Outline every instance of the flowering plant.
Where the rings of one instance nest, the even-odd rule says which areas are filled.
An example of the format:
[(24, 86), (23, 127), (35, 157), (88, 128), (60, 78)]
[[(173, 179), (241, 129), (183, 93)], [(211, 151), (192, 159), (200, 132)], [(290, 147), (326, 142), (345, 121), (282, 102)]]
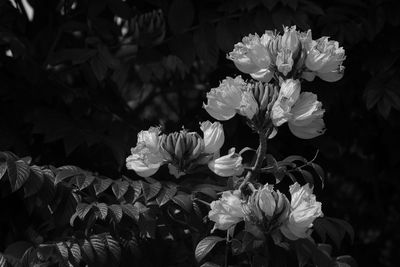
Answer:
[[(211, 89), (203, 106), (210, 116), (219, 121), (226, 121), (239, 114), (259, 137), (259, 145), (252, 161), (247, 162), (241, 157), (244, 152), (252, 149), (246, 148), (239, 152), (233, 147), (223, 156), (220, 152), (225, 140), (223, 126), (220, 122), (202, 122), (200, 127), (203, 136), (185, 129), (172, 133), (163, 133), (161, 129), (153, 127), (138, 134), (137, 145), (127, 159), (127, 167), (143, 177), (153, 176), (163, 165), (168, 165), (168, 171), (183, 189), (185, 182), (191, 185), (171, 199), (179, 206), (189, 212), (191, 204), (196, 206), (198, 215), (202, 213), (198, 205), (203, 204), (208, 210), (208, 222), (214, 225), (210, 231), (213, 235), (205, 237), (197, 244), (195, 254), (198, 261), (202, 263), (218, 242), (225, 240), (224, 265), (228, 266), (231, 255), (238, 257), (240, 264), (249, 264), (253, 266), (286, 265), (284, 254), (295, 252), (300, 266), (310, 263), (320, 266), (338, 266), (347, 258), (330, 256), (330, 245), (319, 245), (317, 241), (325, 242), (326, 235), (335, 240), (336, 231), (352, 233), (351, 227), (344, 221), (323, 216), (321, 203), (313, 192), (315, 185), (323, 185), (323, 172), (320, 166), (299, 156), (290, 156), (280, 162), (267, 152), (267, 142), (276, 136), (279, 128), (285, 123), (296, 137), (303, 139), (315, 138), (325, 132), (324, 110), (316, 94), (302, 91), (301, 84), (303, 80), (311, 81), (316, 77), (329, 82), (337, 81), (343, 76), (345, 52), (337, 43), (325, 36), (313, 41), (311, 31), (301, 32), (294, 27), (284, 27), (283, 34), (267, 31), (261, 36), (251, 34), (235, 45), (228, 57), (242, 73), (250, 74), (251, 78), (239, 76), (225, 78), (218, 87)], [(294, 183), (287, 189), (284, 185), (284, 177), (290, 177)], [(321, 178), (322, 183), (314, 183), (312, 172)], [(226, 231), (226, 238), (219, 237), (222, 231)], [(313, 234), (313, 230), (317, 230), (318, 237)], [(221, 260), (214, 256), (217, 262)]]

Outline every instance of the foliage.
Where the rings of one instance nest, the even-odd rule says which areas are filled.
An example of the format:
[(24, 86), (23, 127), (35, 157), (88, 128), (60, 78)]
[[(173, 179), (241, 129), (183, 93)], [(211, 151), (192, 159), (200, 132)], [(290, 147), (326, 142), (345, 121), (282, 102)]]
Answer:
[[(311, 27), (317, 36), (328, 35), (344, 44), (347, 56), (346, 75), (339, 83), (332, 85), (316, 82), (311, 89), (318, 89), (326, 109), (328, 132), (313, 141), (299, 142), (284, 131), (270, 145), (271, 152), (280, 160), (292, 153), (305, 154), (310, 159), (319, 148), (318, 163), (327, 168), (324, 196), (328, 214), (342, 216), (356, 225), (355, 244), (351, 251), (361, 266), (375, 265), (396, 266), (397, 243), (400, 237), (397, 230), (399, 211), (397, 193), (400, 185), (396, 179), (400, 163), (397, 154), (399, 123), (397, 119), (399, 107), (399, 50), (394, 36), (399, 26), (399, 1), (347, 1), (335, 0), (328, 3), (304, 0), (188, 1), (117, 1), (32, 1), (26, 1), (34, 8), (33, 20), (18, 1), (0, 0), (0, 46), (1, 115), (0, 149), (13, 151), (19, 155), (31, 155), (33, 164), (24, 158), (9, 161), (11, 171), (21, 174), (9, 180), (10, 186), (2, 195), (1, 205), (5, 215), (0, 220), (0, 251), (4, 251), (11, 244), (25, 240), (37, 246), (44, 242), (67, 242), (70, 247), (75, 241), (90, 240), (90, 236), (79, 235), (71, 241), (71, 231), (85, 232), (83, 223), (78, 215), (73, 227), (62, 211), (67, 203), (73, 203), (72, 190), (84, 186), (76, 192), (92, 190), (100, 173), (109, 176), (112, 181), (104, 194), (112, 198), (110, 203), (121, 205), (111, 186), (116, 181), (127, 181), (119, 175), (129, 148), (134, 145), (136, 133), (145, 125), (162, 124), (168, 131), (182, 126), (195, 129), (198, 119), (206, 116), (200, 109), (205, 92), (226, 74), (233, 72), (232, 64), (225, 59), (225, 53), (246, 34), (296, 24), (302, 31)], [(144, 246), (164, 256), (164, 262), (180, 261), (182, 267), (192, 256), (190, 251), (195, 247), (178, 226), (175, 230), (181, 241), (175, 243), (168, 240), (156, 244), (149, 239)], [(68, 178), (55, 184), (56, 168), (44, 164), (60, 166), (66, 163), (97, 171), (81, 174), (96, 177), (86, 188), (83, 178)], [(245, 140), (249, 133), (238, 118), (226, 124), (227, 142), (245, 146), (257, 140)], [(83, 219), (95, 218), (106, 225), (113, 214), (109, 206), (103, 222), (100, 209), (93, 205)], [(182, 191), (176, 201), (162, 204), (166, 206), (189, 202), (188, 192)], [(115, 233), (107, 231), (100, 224), (93, 235), (116, 237)], [(1, 184), (6, 183), (9, 167), (1, 163)], [(123, 242), (126, 246), (136, 247), (139, 236)], [(145, 249), (139, 251), (133, 249), (130, 253), (154, 256)], [(181, 251), (178, 259), (171, 259), (170, 250)], [(54, 218), (44, 203), (51, 203), (55, 207)], [(53, 202), (53, 197), (48, 188), (54, 188), (58, 200)], [(124, 213), (121, 220), (135, 220)], [(161, 181), (162, 193), (168, 181)], [(89, 205), (98, 199), (93, 199), (83, 201)], [(198, 209), (186, 204), (186, 209)], [(174, 218), (178, 225), (182, 218)], [(7, 261), (16, 262), (7, 255)], [(210, 194), (214, 192), (200, 188)]]

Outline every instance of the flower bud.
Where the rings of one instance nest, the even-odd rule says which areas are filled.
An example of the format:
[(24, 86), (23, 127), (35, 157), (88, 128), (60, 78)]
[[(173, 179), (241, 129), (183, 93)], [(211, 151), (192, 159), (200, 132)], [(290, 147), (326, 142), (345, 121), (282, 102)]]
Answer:
[(263, 212), (264, 216), (270, 219), (274, 214), (276, 206), (275, 197), (274, 199), (273, 193), (274, 193), (273, 189), (273, 185), (270, 185), (266, 184), (262, 189), (258, 190), (257, 195), (257, 201), (258, 206), (261, 210)]
[(296, 30), (296, 26), (291, 26), (293, 27), (284, 27), (284, 33), (281, 39), (281, 43), (282, 49), (291, 51), (293, 55), (293, 58), (296, 58), (298, 53), (300, 49), (300, 42), (298, 37), (298, 33)]
[(222, 123), (216, 122), (212, 123), (208, 121), (204, 121), (206, 122), (202, 122), (200, 127), (204, 134), (203, 141), (204, 139), (204, 151), (205, 153), (209, 153), (211, 154), (216, 152), (219, 151), (223, 144), (225, 139), (224, 134), (223, 128), (221, 124)]
[(321, 203), (316, 201), (316, 198), (308, 184), (301, 187), (297, 182), (290, 187), (291, 201), (291, 211), (288, 218), (285, 223), (281, 226), (280, 230), (287, 238), (291, 240), (295, 240), (301, 238), (306, 238), (310, 236), (312, 230), (313, 222), (316, 218), (323, 216), (321, 209)]
[(216, 174), (223, 177), (226, 177), (239, 175), (243, 173), (244, 169), (242, 165), (242, 158), (239, 154), (235, 153), (235, 149), (233, 148), (232, 147), (227, 155), (221, 157), (213, 160), (208, 163), (208, 168)]

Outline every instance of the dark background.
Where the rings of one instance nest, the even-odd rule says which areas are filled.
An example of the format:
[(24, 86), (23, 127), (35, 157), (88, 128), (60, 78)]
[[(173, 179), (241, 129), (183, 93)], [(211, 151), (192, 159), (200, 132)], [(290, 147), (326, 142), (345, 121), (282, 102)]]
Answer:
[[(34, 12), (33, 19), (22, 1), (0, 0), (0, 151), (9, 150), (21, 156), (31, 156), (36, 164), (51, 164), (56, 166), (72, 164), (106, 175), (127, 174), (124, 163), (131, 147), (135, 145), (137, 132), (153, 125), (163, 125), (167, 131), (179, 129), (183, 125), (190, 130), (198, 130), (198, 120), (211, 119), (202, 108), (206, 92), (212, 87), (216, 87), (223, 78), (240, 74), (225, 56), (243, 36), (256, 32), (261, 35), (266, 29), (282, 29), (282, 25), (295, 25), (302, 30), (312, 29), (314, 40), (324, 35), (338, 41), (346, 49), (345, 76), (337, 83), (328, 83), (317, 79), (311, 83), (304, 82), (304, 89), (317, 93), (325, 108), (327, 131), (323, 136), (308, 141), (295, 138), (284, 125), (269, 145), (270, 152), (278, 159), (294, 154), (299, 154), (311, 159), (318, 149), (319, 155), (316, 161), (327, 171), (326, 188), (319, 194), (325, 215), (346, 219), (355, 227), (356, 236), (353, 246), (348, 240), (342, 252), (353, 255), (361, 266), (398, 266), (400, 233), (397, 229), (399, 225), (400, 158), (397, 151), (400, 146), (400, 73), (399, 66), (400, 2), (396, 0), (337, 0), (329, 1), (291, 0), (209, 0), (137, 1), (103, 0), (83, 1), (28, 0)], [(257, 140), (239, 117), (224, 123), (227, 140), (223, 148), (251, 146), (255, 148)]]

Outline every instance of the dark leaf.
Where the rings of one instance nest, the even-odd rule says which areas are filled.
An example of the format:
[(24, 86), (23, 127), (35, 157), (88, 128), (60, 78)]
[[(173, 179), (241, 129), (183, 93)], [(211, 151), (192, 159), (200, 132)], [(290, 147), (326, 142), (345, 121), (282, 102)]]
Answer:
[(106, 217), (108, 213), (108, 209), (107, 204), (103, 203), (96, 203), (95, 205), (98, 209), (100, 213), (100, 218), (104, 220)]
[(117, 180), (116, 182), (115, 180), (112, 186), (112, 190), (116, 198), (118, 199), (122, 198), (127, 191), (128, 189), (129, 183), (127, 181), (121, 180)]
[(133, 17), (133, 11), (131, 7), (125, 2), (121, 0), (108, 0), (108, 5), (112, 12), (116, 15), (124, 19), (129, 19)]
[(108, 206), (108, 208), (112, 213), (114, 217), (117, 222), (120, 222), (121, 218), (122, 220), (122, 216), (123, 214), (122, 209), (119, 205), (113, 204), (110, 206)]
[(178, 34), (183, 32), (191, 26), (193, 22), (194, 18), (194, 10), (193, 5), (191, 0), (173, 0), (173, 1), (169, 9), (168, 18), (168, 23), (171, 30), (174, 34)]
[(27, 180), (29, 176), (30, 172), (29, 165), (27, 165), (24, 161), (20, 160), (16, 161), (7, 161), (7, 169), (10, 183), (12, 191), (13, 192), (17, 191)]
[(176, 186), (170, 186), (172, 187), (166, 186), (164, 187), (163, 187), (156, 199), (157, 202), (159, 206), (163, 206), (165, 204), (176, 194), (177, 190)]
[(94, 235), (90, 237), (90, 242), (93, 248), (93, 250), (95, 253), (97, 260), (97, 262), (102, 263), (106, 262), (107, 260), (107, 253), (106, 249), (105, 244), (102, 237), (99, 235)]
[(218, 242), (223, 241), (226, 239), (216, 236), (208, 236), (201, 240), (197, 245), (195, 251), (195, 256), (197, 261), (200, 262), (202, 261)]
[(153, 183), (149, 183), (142, 181), (141, 182), (142, 188), (145, 199), (148, 201), (157, 195), (160, 191), (162, 187), (161, 183), (160, 183), (157, 181)]
[(104, 191), (111, 185), (113, 181), (111, 179), (107, 178), (103, 179), (99, 178), (97, 178), (93, 184), (96, 195), (98, 195)]
[(191, 212), (192, 208), (192, 200), (191, 195), (189, 195), (185, 193), (181, 193), (172, 198), (173, 202), (174, 202), (186, 211), (189, 212)]
[(78, 168), (69, 168), (67, 169), (61, 169), (57, 174), (55, 178), (55, 184), (56, 184), (64, 180), (65, 179), (69, 178), (76, 175), (83, 174), (83, 171)]
[(117, 240), (112, 237), (111, 235), (107, 233), (104, 238), (105, 241), (109, 251), (116, 261), (119, 261), (121, 257), (121, 249), (119, 244)]

